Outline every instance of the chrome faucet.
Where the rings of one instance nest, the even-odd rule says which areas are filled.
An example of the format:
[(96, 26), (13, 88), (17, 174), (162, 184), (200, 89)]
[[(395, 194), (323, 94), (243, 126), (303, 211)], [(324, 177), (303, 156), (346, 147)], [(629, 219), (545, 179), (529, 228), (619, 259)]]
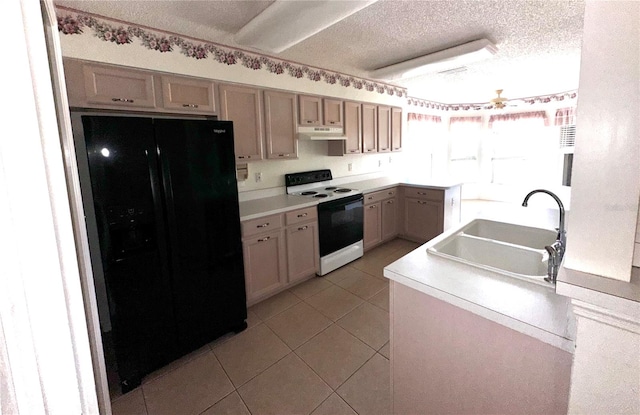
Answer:
[(548, 263), (548, 275), (545, 279), (545, 281), (555, 284), (557, 279), (558, 270), (562, 261), (565, 252), (566, 246), (565, 215), (565, 209), (559, 197), (550, 191), (542, 189), (536, 189), (527, 194), (524, 199), (522, 205), (523, 207), (527, 207), (529, 198), (536, 193), (544, 193), (549, 195), (557, 202), (559, 209), (559, 226), (557, 229), (557, 237), (555, 242), (549, 246), (544, 246), (549, 256)]

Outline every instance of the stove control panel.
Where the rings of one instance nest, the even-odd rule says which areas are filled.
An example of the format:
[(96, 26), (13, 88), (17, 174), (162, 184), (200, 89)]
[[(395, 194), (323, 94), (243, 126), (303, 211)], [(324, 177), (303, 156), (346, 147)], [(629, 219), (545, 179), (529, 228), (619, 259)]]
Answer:
[(332, 180), (332, 175), (330, 169), (325, 169), (323, 170), (319, 170), (299, 173), (285, 174), (285, 184), (287, 187), (307, 184), (319, 182)]

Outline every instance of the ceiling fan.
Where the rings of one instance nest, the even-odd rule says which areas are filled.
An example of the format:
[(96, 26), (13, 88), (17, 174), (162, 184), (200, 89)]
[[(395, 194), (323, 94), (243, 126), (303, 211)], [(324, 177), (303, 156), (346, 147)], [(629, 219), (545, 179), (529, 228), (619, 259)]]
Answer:
[(502, 109), (506, 107), (505, 103), (509, 100), (508, 99), (501, 96), (501, 95), (503, 91), (502, 89), (497, 89), (499, 90), (496, 90), (497, 97), (494, 98), (490, 100), (490, 102), (494, 107), (498, 109)]

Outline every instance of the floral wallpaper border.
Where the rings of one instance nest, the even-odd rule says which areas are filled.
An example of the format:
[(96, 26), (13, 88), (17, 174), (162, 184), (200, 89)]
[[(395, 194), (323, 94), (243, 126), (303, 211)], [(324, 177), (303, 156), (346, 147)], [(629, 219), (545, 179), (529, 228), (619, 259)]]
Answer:
[(286, 61), (255, 53), (250, 53), (213, 43), (205, 42), (195, 43), (184, 37), (165, 34), (157, 29), (158, 34), (139, 27), (108, 23), (101, 18), (100, 20), (88, 14), (74, 13), (62, 8), (58, 8), (57, 20), (59, 32), (65, 35), (72, 35), (81, 34), (88, 30), (101, 40), (121, 45), (133, 43), (134, 39), (138, 39), (143, 47), (163, 53), (178, 51), (187, 57), (199, 60), (210, 57), (220, 64), (232, 65), (239, 64), (253, 70), (260, 70), (265, 69), (269, 72), (278, 75), (287, 74), (296, 79), (305, 78), (317, 82), (322, 81), (328, 84), (354, 88), (360, 90), (400, 97), (407, 97), (407, 92), (405, 88), (373, 81)]
[[(413, 106), (446, 111), (453, 111), (484, 110), (490, 110), (495, 108), (491, 103), (472, 103), (446, 104), (413, 97), (407, 97), (407, 103), (409, 106)], [(568, 100), (572, 100), (577, 98), (577, 91), (570, 91), (562, 93), (524, 98), (514, 99), (509, 100), (510, 105), (517, 106), (516, 102), (521, 102), (525, 104), (547, 103)]]

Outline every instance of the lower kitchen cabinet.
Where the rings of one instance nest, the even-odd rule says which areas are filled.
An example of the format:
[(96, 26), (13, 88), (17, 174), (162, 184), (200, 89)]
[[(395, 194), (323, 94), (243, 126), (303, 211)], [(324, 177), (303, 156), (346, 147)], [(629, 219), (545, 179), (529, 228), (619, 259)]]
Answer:
[(401, 234), (403, 238), (422, 243), (434, 238), (460, 221), (461, 186), (457, 185), (445, 188), (428, 188), (408, 186), (402, 186), (402, 206), (401, 210), (402, 220), (402, 227)]
[(364, 238), (363, 242), (365, 251), (383, 242), (385, 242), (397, 236), (398, 232), (397, 222), (398, 214), (396, 194), (397, 194), (397, 187), (386, 189), (371, 193), (365, 194), (364, 219)]
[(391, 239), (398, 235), (397, 216), (398, 218), (397, 199), (395, 198), (391, 198), (381, 202), (381, 212), (382, 220), (381, 227), (382, 241), (386, 241)]
[(317, 207), (313, 206), (306, 208), (298, 209), (275, 215), (267, 216), (242, 222), (243, 248), (245, 272), (245, 281), (248, 305), (254, 304), (285, 289), (290, 286), (316, 274), (319, 268), (319, 249)]
[(429, 200), (424, 200), (412, 198), (406, 198), (404, 205), (404, 235), (409, 238), (418, 242), (425, 242), (442, 233), (443, 223), (442, 211), (443, 209), (442, 202), (437, 202)]
[(381, 203), (378, 202), (370, 204), (364, 206), (364, 218), (363, 241), (364, 250), (367, 250), (379, 244), (382, 240), (382, 233), (381, 226), (382, 222)]
[(318, 240), (317, 219), (316, 221), (303, 223), (288, 227), (286, 234), (288, 269), (288, 283), (296, 282), (316, 273), (319, 265), (319, 247)]
[(277, 229), (269, 232), (260, 234), (243, 240), (243, 246), (246, 290), (247, 294), (247, 301), (250, 305), (258, 299), (265, 297), (272, 293), (278, 292), (287, 283), (286, 272), (285, 236), (283, 229)]

